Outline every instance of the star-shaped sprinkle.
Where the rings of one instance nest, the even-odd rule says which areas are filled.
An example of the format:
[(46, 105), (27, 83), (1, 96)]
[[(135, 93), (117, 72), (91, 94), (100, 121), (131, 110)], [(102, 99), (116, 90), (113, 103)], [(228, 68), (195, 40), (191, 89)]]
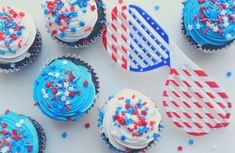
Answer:
[(196, 23), (196, 29), (200, 29), (201, 27), (202, 26), (198, 23), (197, 25)]
[(226, 73), (226, 75), (228, 78), (232, 76), (232, 71), (231, 73), (230, 71)]
[(183, 147), (182, 146), (178, 146), (177, 149), (179, 151), (183, 151)]
[(89, 129), (91, 127), (90, 124), (91, 123), (87, 123), (83, 126), (87, 129)]
[(159, 5), (155, 5), (157, 6), (154, 6), (154, 10), (156, 11), (159, 11), (160, 10), (160, 6)]
[(194, 140), (190, 139), (188, 142), (189, 145), (193, 145), (194, 144)]
[(229, 40), (232, 38), (231, 34), (226, 34), (226, 39)]
[(192, 25), (188, 25), (188, 30), (191, 30), (189, 31), (193, 30), (193, 26)]
[(67, 136), (67, 132), (64, 132), (61, 134), (62, 138), (67, 138), (68, 134)]
[(63, 63), (65, 65), (69, 62), (65, 60), (61, 63)]

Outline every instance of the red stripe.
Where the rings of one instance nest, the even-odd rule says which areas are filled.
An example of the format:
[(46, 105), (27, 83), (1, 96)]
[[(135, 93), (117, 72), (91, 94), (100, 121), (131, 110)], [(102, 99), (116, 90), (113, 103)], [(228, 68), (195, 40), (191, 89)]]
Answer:
[(212, 93), (208, 92), (205, 93), (211, 98), (214, 99), (215, 97)]
[(127, 32), (127, 28), (122, 22), (121, 26), (125, 32)]
[(117, 58), (114, 53), (113, 55), (112, 53), (112, 59), (116, 62), (117, 62)]
[(177, 98), (181, 97), (176, 93), (178, 92), (172, 91), (172, 92)]
[(169, 86), (170, 82), (170, 80), (167, 80), (165, 83), (166, 86)]
[(209, 133), (202, 133), (204, 132), (199, 133), (193, 132), (187, 132), (187, 134), (194, 136), (202, 136), (207, 134)]
[(228, 108), (232, 108), (232, 103), (230, 102), (226, 103), (228, 104)]
[(195, 105), (199, 108), (203, 108), (202, 105), (197, 102), (194, 102)]
[(221, 114), (222, 113), (217, 113), (219, 117), (220, 116), (222, 119), (226, 119), (225, 115)]
[(203, 86), (199, 83), (201, 82), (195, 81), (194, 81), (196, 85), (197, 83), (198, 87), (203, 88)]
[(200, 123), (194, 122), (194, 123), (198, 128), (202, 129), (203, 128), (201, 124)]
[(127, 59), (123, 56), (122, 55), (122, 60), (123, 62), (122, 67), (125, 69), (127, 69)]
[(183, 72), (188, 76), (192, 76), (189, 72), (188, 70), (184, 69), (183, 68)]
[(111, 25), (114, 30), (117, 31), (117, 28), (114, 24), (113, 22)]
[(184, 112), (183, 114), (188, 118), (191, 119), (192, 118), (188, 113)]
[(184, 91), (183, 90), (184, 95), (189, 98), (193, 98), (192, 97), (188, 92)]
[(203, 119), (203, 116), (198, 113), (194, 113), (199, 119)]
[(173, 115), (178, 118), (182, 118), (181, 117), (177, 112), (172, 112)]
[(188, 128), (192, 128), (192, 127), (189, 123), (185, 122), (183, 122)]
[(183, 128), (183, 126), (178, 122), (172, 122), (179, 128)]
[(176, 107), (180, 107), (180, 105), (177, 105), (179, 104), (175, 101), (171, 101), (174, 106)]
[(231, 115), (232, 114), (228, 113), (226, 115), (226, 119), (229, 119)]
[(127, 17), (125, 13), (123, 11), (121, 14), (124, 19), (127, 20)]
[(178, 71), (176, 69), (172, 68), (170, 71), (170, 75), (174, 75), (172, 74), (176, 75), (179, 75)]
[(212, 88), (219, 88), (219, 87), (216, 82), (208, 82), (210, 81), (206, 82), (206, 84)]
[(204, 123), (211, 129), (215, 128), (213, 127), (215, 126), (213, 126), (209, 123)]
[(121, 45), (123, 46), (121, 47), (125, 54), (127, 54), (127, 48), (126, 50), (125, 46)]
[(112, 45), (112, 49), (117, 53), (117, 48), (113, 43)]
[(213, 103), (207, 102), (205, 102), (208, 107), (213, 108), (215, 107), (211, 104)]
[(125, 35), (121, 34), (122, 39), (127, 43), (127, 39)]
[(117, 42), (117, 39), (115, 35), (113, 33), (111, 36), (114, 41)]
[(187, 102), (183, 102), (183, 103), (186, 107), (191, 108), (191, 107)]
[(197, 97), (201, 99), (204, 97), (200, 94), (201, 93), (196, 92), (194, 92)]
[(192, 87), (187, 81), (183, 81), (184, 84), (188, 87)]
[(170, 80), (175, 86), (179, 87), (180, 85), (174, 80)]
[(169, 107), (169, 106), (166, 101), (163, 101), (163, 106), (165, 107)]
[(226, 93), (222, 92), (218, 92), (217, 95), (218, 93), (221, 98), (226, 98), (227, 100), (228, 97)]
[(166, 97), (168, 97), (169, 96), (166, 90), (163, 91), (163, 96)]
[(209, 113), (204, 113), (211, 119), (215, 119), (213, 115)]
[(170, 113), (172, 112), (166, 112), (166, 113), (169, 118), (173, 118), (172, 114)]
[(200, 70), (194, 70), (195, 73), (199, 76), (204, 77), (208, 76), (204, 71)]

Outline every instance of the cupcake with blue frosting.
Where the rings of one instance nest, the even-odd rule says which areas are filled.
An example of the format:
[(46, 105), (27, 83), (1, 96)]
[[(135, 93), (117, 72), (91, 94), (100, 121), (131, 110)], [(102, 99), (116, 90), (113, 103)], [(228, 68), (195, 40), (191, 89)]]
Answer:
[(32, 118), (21, 115), (19, 115), (13, 112), (7, 111), (2, 115), (0, 115), (0, 152), (3, 153), (43, 153), (45, 152), (46, 142), (46, 137), (43, 129), (39, 123), (33, 119)]
[(106, 22), (102, 0), (45, 0), (42, 6), (43, 12), (45, 16), (46, 22), (46, 26), (49, 32), (55, 38), (67, 46), (76, 48), (80, 48), (85, 47), (91, 44), (97, 40), (101, 35), (103, 31)]
[(161, 115), (158, 109), (152, 101), (151, 99), (139, 92), (134, 90), (127, 89), (120, 92), (115, 96), (113, 97), (107, 102), (101, 108), (99, 116), (98, 125), (102, 137), (113, 151), (124, 152), (138, 152), (142, 151), (146, 149), (155, 142), (159, 139), (160, 129), (164, 126), (160, 125), (161, 119)]
[(92, 67), (87, 64), (74, 56), (68, 56), (55, 59), (43, 68), (41, 72), (35, 82), (34, 85), (33, 95), (35, 103), (44, 114), (51, 118), (55, 120), (62, 121), (75, 121), (84, 114), (93, 106), (98, 94), (98, 79)]
[(187, 0), (184, 2), (183, 15), (183, 23), (182, 29), (189, 42), (198, 49), (202, 50), (208, 53), (214, 52), (223, 48), (227, 46), (234, 41), (235, 37), (235, 0)]

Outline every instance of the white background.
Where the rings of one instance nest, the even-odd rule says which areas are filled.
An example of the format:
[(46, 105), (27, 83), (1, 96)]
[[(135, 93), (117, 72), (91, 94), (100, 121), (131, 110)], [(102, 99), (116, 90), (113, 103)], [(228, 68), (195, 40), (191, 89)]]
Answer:
[[(213, 132), (206, 136), (192, 139), (196, 142), (193, 146), (189, 146), (186, 142), (191, 138), (175, 127), (168, 119), (164, 113), (164, 109), (162, 108), (161, 97), (162, 88), (168, 74), (168, 68), (163, 68), (150, 72), (142, 74), (131, 73), (123, 70), (118, 66), (113, 64), (112, 60), (105, 51), (100, 40), (93, 45), (85, 49), (77, 50), (66, 49), (50, 38), (50, 35), (46, 33), (44, 26), (44, 22), (39, 0), (1, 0), (0, 5), (7, 5), (21, 8), (32, 14), (39, 29), (42, 34), (43, 42), (42, 52), (39, 58), (34, 64), (19, 72), (12, 74), (0, 74), (0, 111), (2, 112), (7, 108), (16, 112), (26, 114), (31, 116), (41, 123), (45, 129), (47, 136), (47, 153), (108, 153), (110, 151), (104, 144), (100, 137), (96, 126), (98, 115), (98, 106), (106, 100), (109, 95), (113, 95), (120, 90), (126, 88), (132, 88), (138, 90), (152, 98), (156, 103), (160, 109), (163, 115), (163, 123), (166, 127), (161, 134), (161, 138), (158, 144), (148, 151), (150, 153), (173, 153), (177, 152), (177, 146), (182, 145), (185, 153), (230, 153), (234, 152), (235, 123), (234, 119), (228, 128)], [(32, 93), (34, 81), (39, 73), (42, 66), (50, 59), (56, 56), (65, 54), (69, 52), (73, 52), (82, 56), (83, 59), (91, 64), (97, 72), (100, 80), (100, 93), (95, 107), (84, 117), (73, 123), (63, 123), (54, 121), (48, 118), (41, 113), (38, 108), (33, 107), (33, 103)], [(228, 78), (225, 76), (227, 71), (235, 72), (234, 66), (235, 62), (235, 49), (234, 45), (217, 54), (211, 55), (207, 55), (195, 50), (189, 45), (180, 32), (180, 22), (182, 11), (182, 6), (179, 0), (136, 0), (132, 2), (141, 6), (157, 17), (157, 21), (165, 28), (184, 52), (195, 62), (204, 69), (226, 89), (232, 101), (235, 101), (235, 94), (233, 93), (235, 88), (235, 76)], [(107, 8), (110, 8), (114, 2), (119, 0), (104, 0), (108, 3)], [(62, 138), (61, 135), (65, 130), (69, 136), (65, 139)], [(88, 122), (92, 125), (90, 129), (85, 129), (84, 124)], [(154, 8), (155, 5), (160, 5), (160, 10), (155, 12)], [(210, 148), (216, 148), (214, 151)]]

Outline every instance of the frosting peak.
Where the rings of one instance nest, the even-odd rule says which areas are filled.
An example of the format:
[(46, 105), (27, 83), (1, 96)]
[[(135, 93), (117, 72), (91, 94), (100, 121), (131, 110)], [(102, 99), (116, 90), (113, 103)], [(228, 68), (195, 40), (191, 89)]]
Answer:
[(59, 39), (66, 42), (75, 42), (90, 35), (92, 31), (93, 30), (98, 18), (98, 14), (97, 7), (95, 0), (46, 0), (46, 2), (44, 6), (43, 5), (43, 10), (46, 17), (47, 26), (52, 34), (53, 35), (54, 35)]

